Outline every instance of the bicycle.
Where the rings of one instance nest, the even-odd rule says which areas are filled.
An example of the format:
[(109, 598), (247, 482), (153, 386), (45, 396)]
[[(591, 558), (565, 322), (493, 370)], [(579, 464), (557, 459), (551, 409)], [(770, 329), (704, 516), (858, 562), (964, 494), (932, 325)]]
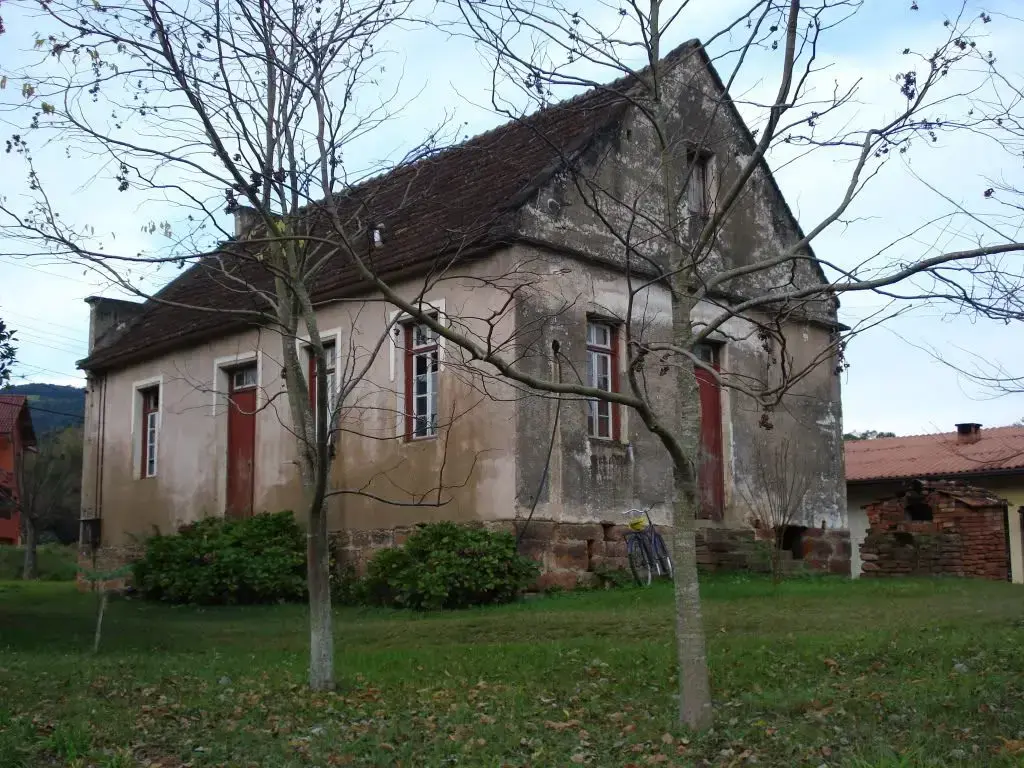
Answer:
[(656, 528), (649, 514), (649, 510), (630, 509), (626, 513), (628, 520), (627, 524), (630, 530), (625, 535), (629, 565), (634, 579), (639, 586), (649, 586), (655, 576), (673, 578), (674, 568), (672, 560), (664, 540)]

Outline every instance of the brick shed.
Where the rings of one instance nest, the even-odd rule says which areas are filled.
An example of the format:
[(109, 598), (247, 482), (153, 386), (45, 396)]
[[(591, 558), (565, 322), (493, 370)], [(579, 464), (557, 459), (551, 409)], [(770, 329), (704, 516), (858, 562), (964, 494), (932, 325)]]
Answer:
[(860, 549), (864, 577), (911, 575), (957, 575), (1005, 581), (1009, 579), (1009, 550), (1006, 523), (1007, 502), (989, 491), (957, 482), (924, 483), (915, 481), (896, 497), (880, 500), (866, 506), (868, 530)]

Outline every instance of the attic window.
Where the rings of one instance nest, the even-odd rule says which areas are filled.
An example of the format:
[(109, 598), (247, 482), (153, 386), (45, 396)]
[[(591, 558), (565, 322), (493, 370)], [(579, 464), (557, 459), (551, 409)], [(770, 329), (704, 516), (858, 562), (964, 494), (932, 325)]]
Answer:
[(691, 152), (689, 156), (686, 183), (686, 205), (689, 216), (700, 220), (705, 219), (710, 215), (711, 188), (710, 190), (711, 176), (710, 168), (711, 162), (711, 155), (703, 152)]
[(372, 231), (372, 241), (375, 248), (381, 247), (383, 244), (383, 230), (384, 228), (382, 224), (377, 224)]

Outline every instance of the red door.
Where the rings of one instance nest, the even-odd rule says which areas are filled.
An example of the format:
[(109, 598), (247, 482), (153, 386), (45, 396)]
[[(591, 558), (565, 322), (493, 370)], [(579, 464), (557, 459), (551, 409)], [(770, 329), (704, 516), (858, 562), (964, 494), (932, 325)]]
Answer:
[[(719, 383), (711, 372), (701, 368), (695, 368), (701, 408), (699, 482), (701, 508), (699, 516), (706, 519), (722, 520), (724, 508), (724, 481), (721, 392)], [(711, 364), (716, 371), (720, 370), (715, 347), (703, 345), (697, 350), (702, 360)]]
[(251, 515), (253, 510), (256, 391), (256, 366), (248, 366), (230, 372), (231, 381), (228, 416), (227, 465), (227, 489), (226, 514), (230, 517), (246, 517)]

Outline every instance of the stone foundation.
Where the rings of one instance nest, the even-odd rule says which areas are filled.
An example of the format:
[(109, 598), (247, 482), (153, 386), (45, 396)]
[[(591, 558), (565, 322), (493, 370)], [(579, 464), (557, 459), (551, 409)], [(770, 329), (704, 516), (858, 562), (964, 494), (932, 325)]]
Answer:
[[(628, 568), (625, 535), (627, 526), (610, 522), (574, 523), (534, 520), (527, 526), (519, 547), (519, 552), (540, 564), (542, 573), (535, 587), (541, 589), (556, 587), (566, 589), (597, 584), (600, 573)], [(771, 569), (767, 542), (757, 540), (754, 529), (735, 529), (715, 527), (700, 527), (696, 534), (698, 566), (707, 571), (748, 571), (767, 572)], [(801, 568), (850, 575), (850, 539), (848, 531), (824, 531), (820, 529), (805, 529), (799, 558), (792, 552), (785, 552), (789, 571)], [(341, 567), (351, 567), (359, 574), (364, 574), (369, 561), (378, 550), (403, 544), (415, 527), (338, 532), (331, 533), (336, 564)], [(495, 521), (481, 524), (488, 530), (504, 531), (516, 535), (524, 524), (516, 521)], [(671, 528), (658, 528), (671, 548)]]
[(78, 591), (89, 591), (100, 587), (107, 590), (123, 590), (130, 584), (130, 574), (122, 575), (114, 578), (92, 582), (83, 575), (82, 570), (98, 573), (110, 573), (130, 564), (141, 557), (144, 551), (144, 547), (140, 545), (129, 545), (117, 547), (106, 546), (98, 548), (94, 553), (90, 548), (79, 548), (78, 557), (79, 572), (76, 577)]

